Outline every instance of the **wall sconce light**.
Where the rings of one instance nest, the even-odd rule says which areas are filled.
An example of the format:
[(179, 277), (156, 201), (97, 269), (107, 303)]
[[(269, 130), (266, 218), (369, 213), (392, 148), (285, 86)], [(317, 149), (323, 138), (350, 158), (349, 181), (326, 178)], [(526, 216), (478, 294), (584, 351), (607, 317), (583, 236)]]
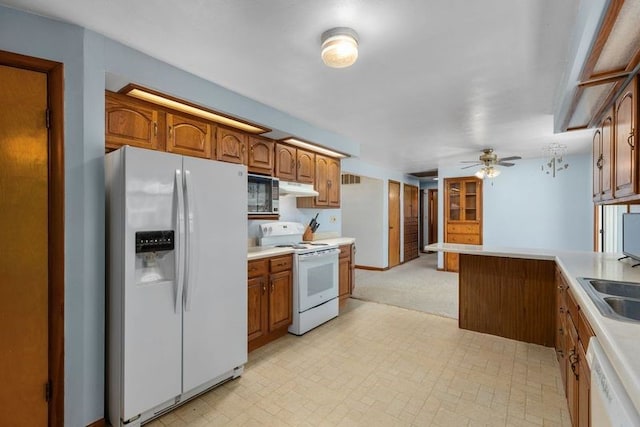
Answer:
[(566, 152), (567, 146), (563, 144), (551, 143), (543, 149), (543, 154), (545, 158), (545, 163), (542, 164), (541, 169), (545, 174), (551, 175), (555, 178), (557, 172), (568, 169), (569, 165), (563, 157)]
[(500, 175), (501, 171), (493, 166), (484, 166), (474, 174), (477, 178), (481, 179), (490, 178), (494, 178)]
[(358, 35), (353, 29), (345, 27), (337, 27), (324, 32), (321, 37), (321, 56), (324, 63), (328, 66), (334, 68), (345, 68), (354, 64), (358, 57)]

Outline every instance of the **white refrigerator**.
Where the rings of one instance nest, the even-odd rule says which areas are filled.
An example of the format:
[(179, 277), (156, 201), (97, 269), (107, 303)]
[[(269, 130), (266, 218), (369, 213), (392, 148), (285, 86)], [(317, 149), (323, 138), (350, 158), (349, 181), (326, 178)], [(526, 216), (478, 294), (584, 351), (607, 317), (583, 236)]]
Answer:
[(240, 375), (247, 360), (247, 284), (246, 256), (247, 246), (247, 179), (245, 166), (177, 155), (126, 146), (106, 155), (107, 217), (107, 395), (108, 415), (112, 426), (138, 426), (194, 396), (222, 382)]

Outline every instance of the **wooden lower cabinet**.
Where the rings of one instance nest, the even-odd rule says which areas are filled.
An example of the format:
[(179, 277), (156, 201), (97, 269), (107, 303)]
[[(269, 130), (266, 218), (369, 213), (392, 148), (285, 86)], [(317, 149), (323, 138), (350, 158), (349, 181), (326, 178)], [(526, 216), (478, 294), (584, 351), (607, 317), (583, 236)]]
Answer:
[(351, 295), (353, 290), (355, 261), (353, 255), (355, 248), (353, 244), (340, 246), (339, 265), (339, 297), (340, 303), (342, 306)]
[(587, 320), (572, 294), (567, 282), (560, 271), (556, 268), (556, 281), (558, 293), (556, 312), (556, 352), (561, 372), (561, 377), (564, 385), (572, 426), (579, 427), (591, 426), (590, 415), (590, 369), (587, 363), (586, 354), (590, 338), (595, 335)]
[(252, 351), (286, 334), (288, 327), (292, 322), (292, 255), (281, 256), (248, 261), (248, 350)]

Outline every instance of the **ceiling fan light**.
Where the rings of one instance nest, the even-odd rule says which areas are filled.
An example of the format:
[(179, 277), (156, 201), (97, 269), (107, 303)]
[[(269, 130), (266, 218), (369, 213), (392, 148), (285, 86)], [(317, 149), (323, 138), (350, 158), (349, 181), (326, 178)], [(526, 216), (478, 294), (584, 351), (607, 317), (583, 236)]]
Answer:
[(479, 169), (481, 170), (476, 171), (474, 175), (478, 178), (480, 179), (484, 179), (485, 177), (485, 172), (484, 168)]
[(490, 166), (486, 172), (486, 177), (489, 178), (494, 178), (500, 175), (501, 171), (498, 169), (492, 166)]
[(345, 68), (354, 64), (358, 57), (358, 37), (356, 32), (352, 29), (344, 27), (338, 27), (324, 32), (322, 35), (321, 56), (324, 63), (328, 66), (334, 68)]

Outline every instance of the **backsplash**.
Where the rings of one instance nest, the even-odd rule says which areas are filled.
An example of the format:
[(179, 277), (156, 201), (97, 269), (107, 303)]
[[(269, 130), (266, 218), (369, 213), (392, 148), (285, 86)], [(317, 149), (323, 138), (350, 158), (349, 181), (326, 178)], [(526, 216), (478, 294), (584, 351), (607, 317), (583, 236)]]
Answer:
[[(299, 222), (308, 225), (313, 217), (318, 214), (317, 221), (320, 225), (315, 233), (337, 233), (340, 235), (342, 227), (341, 209), (299, 209), (296, 205), (296, 198), (291, 196), (281, 196), (279, 200), (280, 213), (280, 217), (279, 221), (286, 221)], [(270, 220), (248, 220), (248, 237), (250, 246), (254, 246), (259, 235), (259, 225), (268, 222), (273, 222)]]

